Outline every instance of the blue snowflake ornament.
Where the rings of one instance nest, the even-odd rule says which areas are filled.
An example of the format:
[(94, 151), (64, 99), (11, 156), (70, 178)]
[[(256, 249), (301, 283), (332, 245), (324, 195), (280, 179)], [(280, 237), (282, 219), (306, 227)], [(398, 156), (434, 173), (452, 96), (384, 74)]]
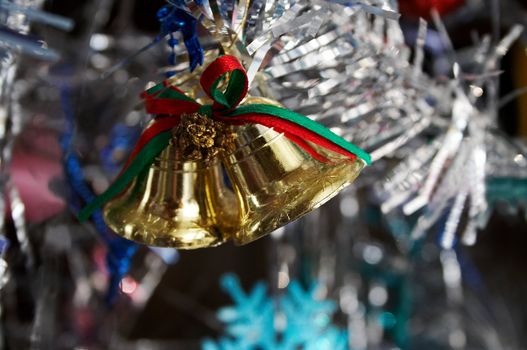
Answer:
[(319, 286), (315, 284), (307, 290), (303, 289), (298, 281), (292, 281), (283, 295), (275, 298), (267, 296), (267, 288), (264, 283), (260, 282), (249, 293), (245, 293), (240, 285), (239, 279), (235, 275), (229, 274), (223, 277), (221, 283), (223, 288), (233, 299), (234, 305), (222, 308), (218, 312), (218, 317), (225, 325), (225, 335), (217, 341), (208, 339), (203, 342), (202, 350), (295, 350), (299, 349), (310, 350), (347, 350), (347, 332), (339, 329), (332, 325), (332, 317), (337, 308), (334, 302), (317, 298), (317, 293)]
[[(304, 290), (298, 281), (293, 280), (289, 285), (286, 293), (280, 300), (280, 311), (285, 317), (285, 325), (282, 336), (284, 345), (284, 349), (297, 349), (300, 345), (305, 349), (346, 349), (347, 341), (347, 335), (343, 332), (332, 326), (332, 317), (337, 309), (335, 302), (328, 300), (321, 300), (316, 296), (320, 286), (314, 283), (308, 290)], [(337, 347), (336, 343), (342, 343), (342, 338), (344, 341), (344, 347)]]

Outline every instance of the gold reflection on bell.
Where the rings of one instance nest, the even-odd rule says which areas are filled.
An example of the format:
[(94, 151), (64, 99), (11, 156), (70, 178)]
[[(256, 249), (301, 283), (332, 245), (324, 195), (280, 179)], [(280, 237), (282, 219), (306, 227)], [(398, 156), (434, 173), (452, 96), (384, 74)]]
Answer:
[(136, 179), (129, 188), (118, 197), (107, 204), (104, 209), (105, 221), (115, 232), (124, 237), (148, 245), (189, 249), (208, 247), (218, 245), (226, 239), (225, 234), (231, 234), (237, 225), (238, 215), (235, 195), (224, 185), (221, 165), (217, 159), (210, 164), (200, 161), (179, 161), (176, 147), (171, 143), (155, 160), (142, 181)]
[(297, 219), (323, 204), (334, 196), (346, 186), (353, 182), (365, 165), (360, 159), (352, 160), (319, 147), (316, 150), (331, 161), (327, 163), (318, 161), (283, 135), (269, 128), (254, 123), (239, 127), (236, 131), (236, 138), (234, 147), (223, 154), (222, 159), (240, 204), (240, 228), (233, 233), (232, 238), (235, 244), (243, 245), (259, 238), (292, 221)]

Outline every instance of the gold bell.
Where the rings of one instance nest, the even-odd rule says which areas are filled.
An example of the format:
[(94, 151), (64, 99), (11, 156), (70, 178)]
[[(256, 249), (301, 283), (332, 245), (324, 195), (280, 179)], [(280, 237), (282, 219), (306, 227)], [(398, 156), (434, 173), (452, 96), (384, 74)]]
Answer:
[(302, 216), (323, 204), (336, 195), (342, 189), (353, 182), (365, 165), (360, 159), (352, 160), (328, 150), (314, 146), (316, 150), (330, 160), (328, 163), (318, 161), (282, 134), (261, 125), (249, 124), (237, 128), (234, 147), (221, 157), (240, 204), (240, 229), (231, 236), (237, 246), (249, 243)]
[(120, 196), (107, 203), (104, 209), (104, 217), (106, 222), (115, 232), (124, 237), (147, 245), (191, 249), (215, 246), (225, 241), (225, 233), (229, 234), (237, 226), (238, 214), (235, 196), (226, 186), (223, 180), (221, 165), (217, 157), (209, 162), (201, 160), (180, 160), (181, 148), (172, 140), (170, 144), (156, 159), (148, 170), (148, 174), (140, 180), (136, 179)]

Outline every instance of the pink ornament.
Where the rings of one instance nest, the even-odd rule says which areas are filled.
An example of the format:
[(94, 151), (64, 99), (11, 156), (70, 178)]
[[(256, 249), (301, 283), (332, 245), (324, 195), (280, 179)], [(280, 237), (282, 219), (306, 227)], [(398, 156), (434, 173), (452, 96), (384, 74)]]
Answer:
[(435, 8), (440, 15), (445, 15), (454, 11), (458, 8), (464, 4), (465, 0), (400, 0), (399, 5), (400, 11), (403, 15), (411, 17), (417, 17), (430, 18), (430, 14), (431, 10)]
[(28, 128), (21, 134), (15, 144), (11, 166), (11, 177), (20, 194), (22, 200), (25, 206), (25, 211), (26, 219), (31, 223), (39, 223), (57, 214), (63, 210), (65, 206), (64, 201), (49, 190), (49, 184), (53, 179), (62, 177), (61, 155), (61, 151), (57, 140), (58, 136), (52, 131), (33, 128)]

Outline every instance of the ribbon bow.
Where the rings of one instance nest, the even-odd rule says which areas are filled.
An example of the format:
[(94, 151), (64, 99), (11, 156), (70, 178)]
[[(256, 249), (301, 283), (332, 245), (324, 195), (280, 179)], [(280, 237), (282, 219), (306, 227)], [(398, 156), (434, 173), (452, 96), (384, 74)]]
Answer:
[[(261, 124), (283, 134), (289, 139), (321, 162), (328, 162), (326, 158), (315, 150), (307, 141), (353, 159), (359, 158), (367, 164), (371, 162), (369, 154), (335, 134), (320, 124), (302, 115), (280, 107), (264, 104), (255, 104), (238, 106), (248, 92), (248, 81), (246, 73), (240, 62), (233, 56), (226, 55), (218, 58), (207, 67), (201, 76), (200, 83), (204, 91), (213, 101), (213, 105), (202, 105), (186, 95), (180, 90), (164, 82), (153, 87), (142, 94), (147, 113), (166, 116), (158, 118), (144, 131), (120, 174), (107, 190), (84, 208), (79, 214), (79, 220), (84, 221), (97, 209), (124, 190), (138, 176), (153, 163), (154, 159), (168, 146), (172, 135), (170, 131), (179, 124), (182, 115), (196, 113), (204, 114), (216, 120), (233, 125), (252, 123)], [(230, 74), (224, 93), (217, 88)]]

